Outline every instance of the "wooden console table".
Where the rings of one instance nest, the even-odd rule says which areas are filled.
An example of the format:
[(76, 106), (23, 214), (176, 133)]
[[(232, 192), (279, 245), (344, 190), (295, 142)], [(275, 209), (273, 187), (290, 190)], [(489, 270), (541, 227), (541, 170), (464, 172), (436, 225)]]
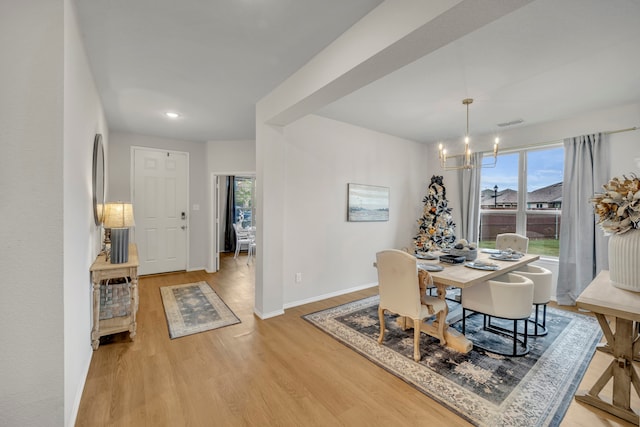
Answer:
[[(592, 311), (595, 315), (606, 338), (607, 344), (603, 346), (598, 346), (597, 350), (613, 355), (613, 360), (589, 391), (579, 390), (574, 399), (596, 407), (635, 424), (639, 423), (639, 414), (630, 407), (631, 389), (632, 384), (637, 394), (640, 394), (640, 379), (633, 364), (634, 359), (640, 351), (640, 340), (638, 334), (638, 322), (640, 322), (640, 294), (616, 288), (611, 285), (609, 271), (602, 271), (582, 293), (577, 300), (577, 307)], [(612, 400), (598, 396), (601, 391), (611, 378), (613, 378)], [(612, 332), (605, 316), (615, 317), (615, 333)]]
[[(99, 255), (90, 268), (92, 284), (93, 284), (93, 326), (91, 334), (92, 346), (93, 350), (98, 350), (100, 337), (120, 332), (129, 331), (131, 340), (135, 339), (137, 326), (136, 319), (136, 315), (138, 307), (138, 273), (137, 271), (139, 263), (138, 259), (137, 248), (135, 244), (130, 244), (128, 262), (119, 264), (112, 264), (106, 260), (106, 255), (103, 253)], [(130, 278), (130, 296), (131, 300), (130, 315), (114, 317), (109, 319), (100, 319), (100, 284), (104, 280), (117, 278)]]

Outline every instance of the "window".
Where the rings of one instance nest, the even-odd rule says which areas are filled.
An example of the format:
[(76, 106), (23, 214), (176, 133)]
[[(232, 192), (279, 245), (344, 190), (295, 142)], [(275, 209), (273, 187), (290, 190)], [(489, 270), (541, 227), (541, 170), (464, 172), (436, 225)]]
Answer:
[(481, 170), (480, 225), (480, 247), (490, 248), (495, 246), (495, 236), (500, 233), (513, 232), (529, 237), (529, 253), (557, 257), (559, 253), (559, 233), (562, 202), (562, 183), (564, 171), (564, 149), (560, 144), (541, 148), (520, 150), (499, 155), (496, 167), (491, 169), (486, 168)]
[(242, 227), (245, 228), (255, 225), (254, 204), (255, 206), (254, 199), (255, 177), (244, 177), (236, 176), (234, 181), (235, 203), (234, 222), (241, 222)]

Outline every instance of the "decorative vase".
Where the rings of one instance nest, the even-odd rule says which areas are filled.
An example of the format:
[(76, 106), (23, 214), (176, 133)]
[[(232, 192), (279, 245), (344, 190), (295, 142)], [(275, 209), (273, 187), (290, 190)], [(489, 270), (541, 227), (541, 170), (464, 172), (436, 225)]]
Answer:
[(608, 249), (609, 257), (609, 262), (610, 278), (612, 285), (618, 288), (636, 292), (640, 292), (640, 229), (633, 229), (621, 234), (614, 234), (610, 236)]

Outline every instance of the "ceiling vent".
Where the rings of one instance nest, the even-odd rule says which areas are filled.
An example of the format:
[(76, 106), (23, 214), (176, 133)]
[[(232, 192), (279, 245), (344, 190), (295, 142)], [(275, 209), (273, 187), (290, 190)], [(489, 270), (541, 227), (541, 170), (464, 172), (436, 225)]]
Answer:
[(509, 122), (498, 123), (497, 126), (502, 127), (512, 126), (515, 125), (523, 123), (525, 121), (522, 119), (514, 119), (516, 120), (507, 121)]

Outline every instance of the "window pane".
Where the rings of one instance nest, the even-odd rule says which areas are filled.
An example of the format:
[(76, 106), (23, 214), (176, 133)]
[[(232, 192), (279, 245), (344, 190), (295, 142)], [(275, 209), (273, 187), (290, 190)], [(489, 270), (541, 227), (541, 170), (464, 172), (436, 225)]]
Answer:
[(531, 212), (527, 214), (527, 227), (526, 234), (529, 239), (528, 253), (558, 257), (559, 253), (560, 212), (559, 210), (556, 212), (547, 212), (541, 211)]
[(496, 167), (482, 169), (481, 178), (481, 209), (517, 209), (518, 193), (518, 165), (519, 153), (506, 154), (498, 155)]
[(519, 153), (499, 154), (495, 168), (483, 168), (481, 174), (481, 205), (480, 238), (479, 247), (490, 248), (495, 247), (495, 239), (497, 234), (508, 232), (516, 232), (516, 217), (515, 212), (518, 206), (518, 169)]
[(527, 152), (527, 199), (526, 232), (529, 239), (529, 252), (537, 254), (557, 257), (559, 253), (559, 233), (562, 198), (562, 185), (564, 165), (564, 147), (538, 150)]
[(480, 238), (479, 247), (484, 248), (495, 248), (495, 241), (498, 234), (510, 232), (511, 233), (516, 232), (516, 216), (515, 212), (504, 211), (500, 212), (495, 210), (481, 210), (480, 229)]
[(252, 177), (235, 177), (235, 222), (241, 222), (242, 227), (244, 228), (252, 226), (254, 221), (253, 208), (253, 192), (255, 179)]

